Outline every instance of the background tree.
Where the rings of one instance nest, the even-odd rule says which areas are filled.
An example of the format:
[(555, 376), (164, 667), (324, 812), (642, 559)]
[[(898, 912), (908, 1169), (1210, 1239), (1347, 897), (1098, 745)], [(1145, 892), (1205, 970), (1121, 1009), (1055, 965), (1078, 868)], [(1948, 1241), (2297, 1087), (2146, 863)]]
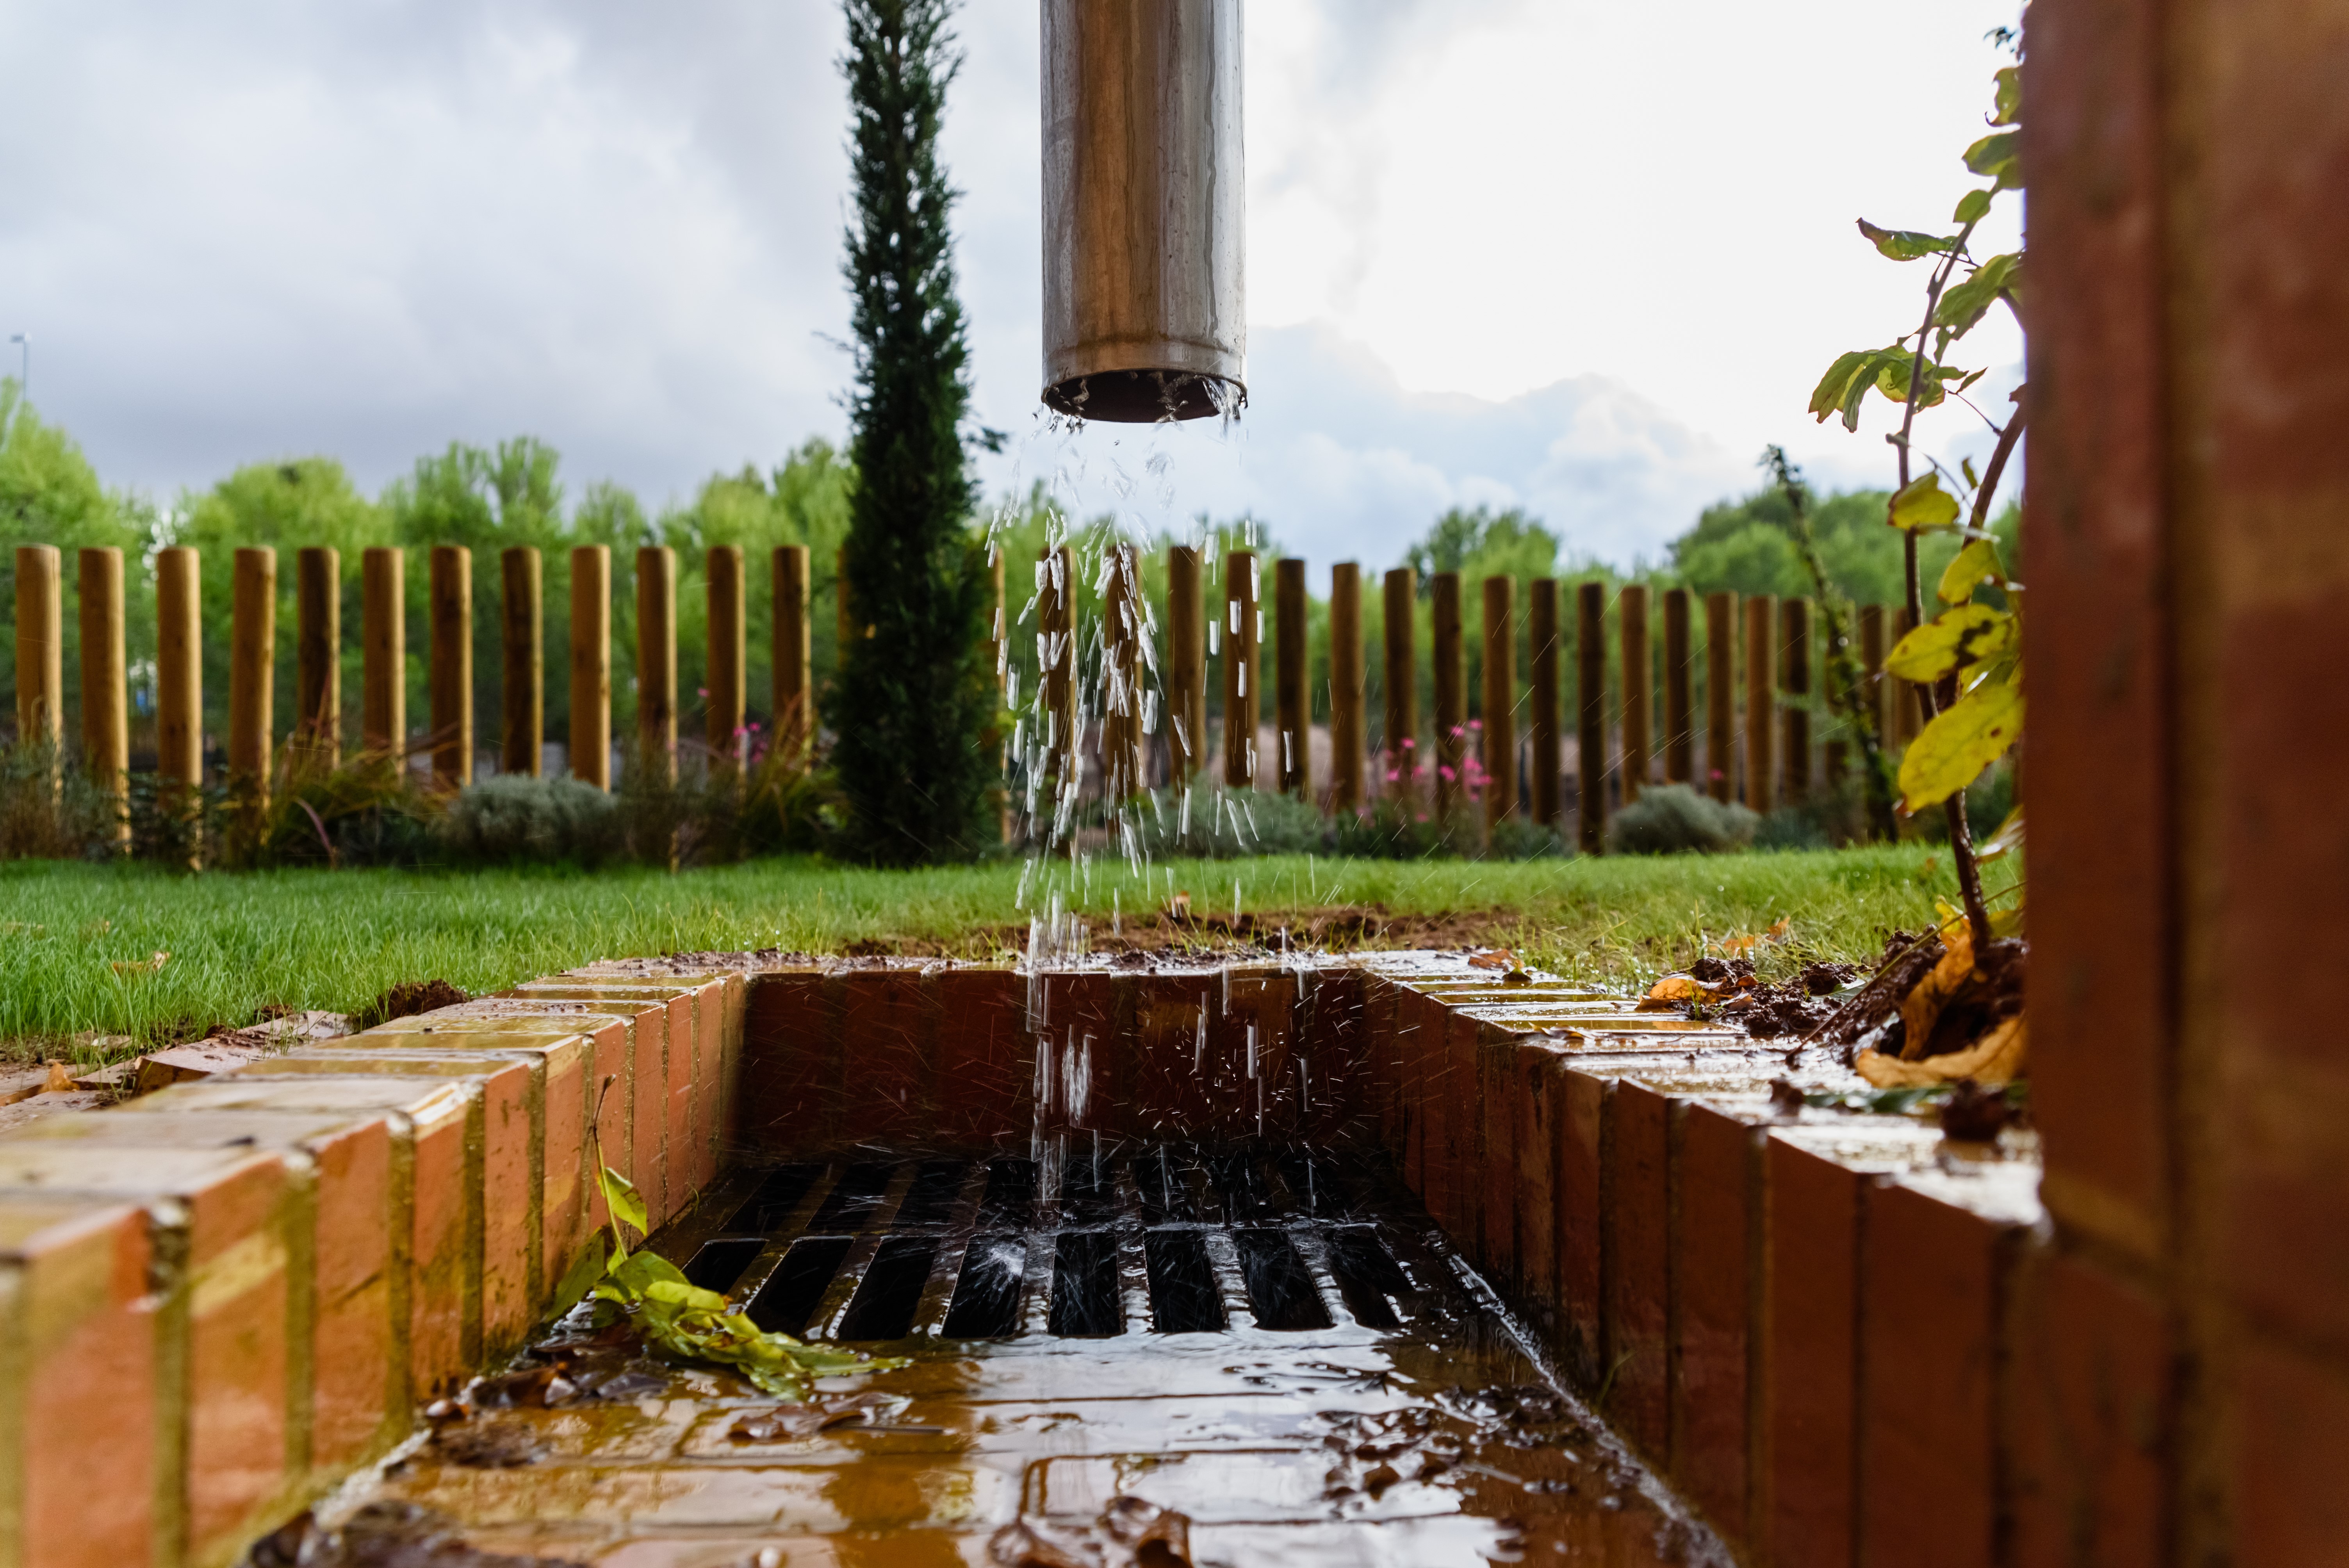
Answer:
[(977, 499), (966, 464), (964, 421), (968, 409), (968, 343), (955, 285), (948, 218), (953, 197), (936, 152), (947, 92), (960, 62), (947, 30), (947, 0), (848, 0), (846, 74), (854, 118), (851, 142), (856, 196), (844, 270), (853, 294), (855, 366), (851, 458), (857, 475), (845, 547), (853, 624), (865, 632), (845, 653), (832, 695), (833, 758), (851, 810), (850, 851), (885, 864), (968, 856), (994, 830), (988, 796), (998, 772), (990, 735), (997, 709), (982, 637), (991, 593), (982, 548), (967, 526)]

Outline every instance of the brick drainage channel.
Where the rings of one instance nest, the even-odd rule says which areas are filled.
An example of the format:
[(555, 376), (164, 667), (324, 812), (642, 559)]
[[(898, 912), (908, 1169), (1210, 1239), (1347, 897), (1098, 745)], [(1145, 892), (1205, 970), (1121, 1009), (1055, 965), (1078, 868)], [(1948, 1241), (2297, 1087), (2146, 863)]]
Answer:
[[(1162, 1547), (1144, 1517), (1195, 1505), (1199, 1540), (1243, 1562), (1250, 1529), (1278, 1532), (1278, 1552), (1441, 1561), (1562, 1540), (1593, 1560), (1989, 1563), (2028, 1471), (1999, 1436), (2047, 1246), (2028, 1143), (1961, 1150), (1914, 1118), (1781, 1109), (1769, 1087), (1857, 1088), (1842, 1064), (1547, 981), (1506, 987), (1458, 954), (1376, 953), (1209, 968), (1073, 963), (1035, 974), (932, 963), (780, 964), (742, 954), (600, 964), (93, 1111), (67, 1111), (0, 1134), (0, 1562), (214, 1567), (286, 1560), (278, 1529), (313, 1505), (349, 1562), (476, 1563), (504, 1547), (605, 1563), (782, 1562), (978, 1561), (1007, 1527), (1064, 1534), (1071, 1562)], [(554, 1284), (606, 1221), (592, 1173), (598, 1154), (637, 1185), (669, 1256), (815, 1337), (898, 1334), (915, 1366), (823, 1388), (864, 1424), (738, 1441), (746, 1387), (561, 1335), (524, 1382), (565, 1373), (555, 1408), (482, 1408), (466, 1428), (506, 1431), (529, 1464), (459, 1463), (447, 1429), (419, 1437), (426, 1406), (525, 1354)], [(94, 1498), (93, 1474), (148, 1478)], [(326, 1534), (294, 1557), (334, 1561)]]
[[(429, 1524), (443, 1551), (613, 1564), (736, 1565), (813, 1563), (1104, 1563), (1477, 1564), (1498, 1559), (1674, 1564), (1723, 1555), (1577, 1401), (1564, 1395), (1410, 1195), (1376, 1160), (1296, 1150), (1250, 1155), (1161, 1148), (1115, 1159), (1072, 1158), (1052, 1200), (1033, 1161), (870, 1160), (739, 1172), (657, 1242), (698, 1284), (736, 1293), (761, 1326), (914, 1359), (905, 1369), (828, 1382), (815, 1410), (747, 1439), (744, 1425), (777, 1408), (720, 1377), (574, 1349), (580, 1336), (559, 1336), (473, 1396), (490, 1406), (415, 1444), (377, 1480), (344, 1491), (322, 1519)], [(531, 1368), (567, 1372), (559, 1404), (498, 1407), (497, 1387), (543, 1388)], [(1120, 1537), (1146, 1524), (1169, 1555), (1123, 1556)], [(369, 1560), (314, 1547), (307, 1563)]]

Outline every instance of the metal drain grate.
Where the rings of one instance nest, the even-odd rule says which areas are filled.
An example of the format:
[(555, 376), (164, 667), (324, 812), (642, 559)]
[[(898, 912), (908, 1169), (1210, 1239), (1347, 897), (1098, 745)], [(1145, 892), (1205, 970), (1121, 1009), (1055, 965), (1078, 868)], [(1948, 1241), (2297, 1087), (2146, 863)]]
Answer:
[(1030, 1334), (1083, 1339), (1134, 1333), (1311, 1332), (1339, 1326), (1401, 1330), (1459, 1284), (1438, 1234), (1401, 1186), (1367, 1161), (1330, 1153), (1208, 1154), (1168, 1147), (1115, 1158), (1069, 1158), (1052, 1183), (1035, 1161), (912, 1160), (788, 1165), (753, 1175), (730, 1220), (694, 1250), (684, 1270), (693, 1284), (734, 1294), (762, 1329), (842, 1342), (1008, 1338)]

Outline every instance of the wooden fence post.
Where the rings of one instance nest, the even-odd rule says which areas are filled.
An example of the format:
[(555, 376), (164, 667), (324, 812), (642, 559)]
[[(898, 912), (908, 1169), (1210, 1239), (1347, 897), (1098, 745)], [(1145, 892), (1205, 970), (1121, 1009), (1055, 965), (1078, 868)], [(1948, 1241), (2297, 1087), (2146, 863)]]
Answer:
[(1888, 748), (1892, 744), (1883, 666), (1887, 650), (1885, 606), (1872, 603), (1858, 607), (1861, 663), (1864, 670), (1861, 706), (1874, 719), (1879, 744)]
[(1040, 552), (1042, 577), (1039, 593), (1040, 679), (1043, 688), (1046, 730), (1044, 738), (1045, 770), (1055, 781), (1047, 813), (1056, 818), (1062, 793), (1071, 788), (1081, 762), (1081, 737), (1077, 733), (1074, 621), (1075, 577), (1072, 548), (1064, 545)]
[(1737, 594), (1716, 591), (1706, 595), (1706, 784), (1714, 799), (1726, 803), (1733, 799), (1736, 780), (1735, 734), (1736, 698)]
[(296, 552), (296, 662), (295, 703), (291, 738), (294, 746), (332, 769), (340, 762), (340, 605), (339, 552), (330, 547), (303, 547)]
[(542, 775), (543, 727), (543, 565), (540, 552), (533, 546), (513, 546), (501, 552), (501, 771), (536, 778)]
[(1583, 853), (1597, 854), (1604, 851), (1608, 808), (1606, 790), (1607, 746), (1606, 638), (1605, 634), (1606, 583), (1593, 580), (1578, 585), (1578, 843)]
[(1666, 590), (1663, 601), (1665, 634), (1665, 775), (1667, 783), (1688, 784), (1693, 779), (1693, 713), (1691, 672), (1691, 593), (1684, 587)]
[(404, 552), (397, 548), (369, 547), (362, 557), (362, 746), (367, 752), (386, 754), (402, 774), (407, 769)]
[(851, 593), (846, 567), (846, 552), (844, 546), (836, 551), (835, 566), (836, 645), (834, 682), (839, 682), (841, 670), (844, 669), (853, 645), (861, 640), (854, 617)]
[(84, 771), (95, 786), (115, 797), (116, 827), (111, 836), (118, 843), (128, 839), (129, 708), (127, 681), (124, 567), (121, 550), (114, 547), (85, 547), (78, 551), (78, 603), (81, 651), (81, 718)]
[(1309, 766), (1310, 739), (1309, 618), (1305, 562), (1299, 558), (1282, 558), (1276, 562), (1276, 685), (1277, 774), (1279, 790), (1312, 803), (1313, 796)]
[(747, 707), (747, 602), (744, 552), (740, 546), (711, 546), (706, 559), (708, 646), (706, 670), (706, 729), (714, 765), (739, 772), (744, 758)]
[(1104, 688), (1102, 698), (1101, 742), (1104, 798), (1114, 806), (1143, 791), (1148, 781), (1143, 765), (1143, 601), (1136, 549), (1128, 543), (1113, 544), (1103, 609)]
[(1167, 604), (1167, 685), (1170, 773), (1174, 779), (1187, 781), (1203, 769), (1208, 754), (1205, 726), (1206, 702), (1206, 623), (1203, 594), (1203, 561), (1200, 548), (1177, 545), (1169, 548)]
[(793, 769), (804, 764), (814, 730), (811, 704), (812, 664), (812, 577), (810, 548), (802, 544), (777, 547), (772, 557), (773, 597), (772, 715), (774, 751), (781, 766)]
[(1389, 570), (1383, 576), (1383, 653), (1382, 677), (1384, 749), (1393, 786), (1386, 791), (1407, 805), (1415, 798), (1417, 779), (1417, 704), (1415, 634), (1416, 573), (1406, 567)]
[(1558, 583), (1555, 578), (1539, 578), (1529, 583), (1530, 705), (1530, 758), (1533, 820), (1544, 828), (1557, 829), (1561, 813), (1562, 752), (1561, 653)]
[(44, 741), (57, 754), (63, 748), (63, 651), (61, 552), (51, 545), (25, 545), (16, 550), (16, 667), (18, 734), (23, 742)]
[(1432, 578), (1433, 681), (1435, 742), (1434, 789), (1437, 822), (1448, 829), (1459, 804), (1466, 740), (1463, 617), (1459, 573), (1440, 572)]
[(637, 658), (637, 764), (665, 784), (677, 780), (678, 710), (676, 619), (676, 553), (670, 546), (649, 546), (637, 551), (636, 578)]
[(191, 790), (201, 784), (202, 773), (202, 729), (200, 559), (196, 549), (178, 545), (159, 551), (156, 564), (158, 607), (157, 710), (158, 769), (164, 781)]
[(473, 773), (473, 708), (471, 552), (466, 546), (440, 545), (431, 549), (429, 604), (430, 634), (429, 674), (432, 738), (432, 774), (437, 786), (455, 790), (471, 785)]
[(1515, 713), (1516, 695), (1514, 580), (1506, 575), (1491, 575), (1483, 580), (1482, 764), (1485, 776), (1485, 824), (1488, 830), (1516, 815), (1518, 791)]
[(1790, 597), (1780, 603), (1780, 687), (1787, 696), (1783, 719), (1783, 798), (1790, 804), (1800, 804), (1808, 798), (1812, 774), (1811, 691), (1811, 603), (1806, 597)]
[(227, 760), (230, 788), (239, 795), (247, 830), (257, 829), (268, 800), (274, 731), (273, 699), (274, 614), (276, 606), (276, 561), (274, 548), (239, 548), (234, 554), (232, 636), (230, 737)]
[(1771, 596), (1756, 596), (1744, 600), (1745, 717), (1745, 774), (1744, 804), (1756, 812), (1766, 814), (1774, 804), (1775, 723), (1775, 603)]
[(611, 618), (610, 548), (603, 545), (574, 547), (571, 555), (569, 634), (570, 701), (566, 747), (569, 769), (574, 779), (608, 791), (611, 782)]
[(1635, 800), (1650, 778), (1651, 767), (1652, 660), (1651, 654), (1651, 622), (1648, 588), (1641, 584), (1628, 584), (1620, 590), (1619, 607), (1622, 694), (1621, 697), (1622, 798), (1626, 806)]
[(1224, 735), (1226, 786), (1232, 788), (1254, 788), (1258, 776), (1257, 748), (1261, 711), (1261, 686), (1258, 656), (1261, 628), (1260, 562), (1253, 551), (1232, 551), (1226, 557), (1226, 614), (1223, 657), (1225, 713)]
[(1331, 778), (1330, 809), (1334, 812), (1358, 812), (1362, 804), (1365, 758), (1364, 710), (1364, 662), (1361, 618), (1360, 568), (1354, 562), (1333, 564), (1330, 622)]

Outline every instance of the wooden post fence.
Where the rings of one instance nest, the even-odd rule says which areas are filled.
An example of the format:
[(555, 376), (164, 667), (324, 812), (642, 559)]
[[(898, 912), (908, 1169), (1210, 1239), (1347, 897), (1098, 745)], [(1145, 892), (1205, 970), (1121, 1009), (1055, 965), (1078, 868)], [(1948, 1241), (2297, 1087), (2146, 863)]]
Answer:
[(1064, 544), (1040, 555), (1042, 570), (1039, 591), (1040, 673), (1045, 702), (1045, 771), (1056, 781), (1050, 812), (1057, 813), (1061, 792), (1070, 788), (1081, 760), (1081, 737), (1077, 732), (1077, 693), (1075, 678), (1074, 601), (1076, 587), (1072, 550)]
[(1606, 583), (1593, 581), (1578, 585), (1578, 843), (1583, 853), (1597, 854), (1604, 851), (1608, 806), (1606, 791), (1607, 731), (1605, 605)]
[(388, 755), (403, 773), (407, 765), (404, 552), (397, 548), (371, 547), (362, 556), (362, 745), (368, 752)]
[(158, 770), (165, 781), (187, 790), (199, 786), (202, 777), (202, 727), (200, 562), (196, 549), (178, 545), (159, 551), (156, 564), (158, 608), (157, 714)]
[(1261, 631), (1260, 561), (1253, 551), (1229, 551), (1226, 560), (1226, 615), (1224, 631), (1225, 782), (1230, 788), (1254, 788), (1258, 775), (1257, 750), (1261, 712), (1261, 687), (1258, 655)]
[(294, 745), (330, 769), (340, 761), (340, 602), (339, 552), (330, 547), (303, 547), (296, 551), (296, 674), (292, 735)]
[(1530, 759), (1533, 820), (1545, 828), (1557, 829), (1561, 814), (1562, 752), (1560, 671), (1561, 653), (1558, 583), (1555, 578), (1539, 578), (1529, 583), (1529, 643), (1531, 665)]
[(607, 791), (611, 784), (611, 593), (609, 546), (575, 546), (571, 554), (569, 637), (570, 700), (566, 746), (569, 769), (574, 778)]
[(274, 738), (273, 697), (276, 562), (274, 548), (239, 548), (234, 554), (233, 598), (230, 725), (228, 772), (230, 789), (238, 795), (246, 830), (257, 830), (267, 803)]
[(1203, 554), (1197, 547), (1174, 545), (1168, 552), (1167, 644), (1166, 687), (1168, 708), (1170, 773), (1174, 779), (1186, 782), (1201, 770), (1208, 754), (1206, 724), (1206, 622), (1203, 593)]
[(1755, 812), (1767, 814), (1774, 804), (1775, 717), (1775, 603), (1771, 596), (1757, 596), (1744, 601), (1745, 666), (1745, 804)]
[(471, 784), (473, 769), (472, 599), (470, 548), (442, 544), (432, 548), (429, 597), (430, 638), (429, 666), (433, 779), (443, 789), (459, 789)]
[(1105, 688), (1102, 696), (1101, 744), (1105, 797), (1113, 803), (1127, 800), (1144, 790), (1143, 705), (1144, 689), (1143, 650), (1144, 607), (1137, 552), (1132, 544), (1117, 543), (1112, 550), (1103, 609)]
[(747, 598), (744, 552), (740, 546), (711, 546), (706, 556), (707, 644), (706, 665), (706, 735), (715, 768), (739, 772), (744, 758), (747, 709)]
[(670, 546), (649, 546), (637, 551), (636, 578), (637, 661), (637, 764), (662, 783), (674, 783), (677, 779), (678, 709), (676, 618), (676, 552)]
[(1783, 720), (1783, 795), (1788, 804), (1800, 804), (1808, 799), (1812, 776), (1811, 687), (1811, 602), (1805, 597), (1790, 597), (1780, 603), (1780, 687), (1786, 698)]
[(1620, 590), (1619, 603), (1621, 679), (1621, 792), (1624, 805), (1635, 801), (1651, 774), (1652, 670), (1649, 589), (1643, 584), (1628, 584)]
[(78, 550), (78, 581), (81, 660), (81, 721), (84, 772), (94, 785), (115, 798), (113, 840), (119, 843), (128, 840), (129, 710), (127, 679), (124, 571), (122, 551), (114, 547), (86, 547)]
[(1514, 580), (1506, 575), (1491, 575), (1483, 581), (1482, 764), (1486, 776), (1485, 826), (1488, 830), (1516, 815), (1518, 790), (1515, 713), (1516, 698)]
[(1665, 781), (1686, 785), (1693, 780), (1693, 714), (1692, 685), (1691, 594), (1685, 588), (1668, 589), (1663, 595), (1665, 638)]
[(1706, 595), (1706, 782), (1709, 794), (1724, 804), (1733, 799), (1736, 770), (1734, 737), (1736, 707), (1734, 677), (1737, 615), (1737, 594), (1716, 591)]
[(1284, 557), (1276, 562), (1276, 717), (1278, 789), (1310, 802), (1313, 799), (1309, 765), (1310, 739), (1309, 615), (1305, 561)]
[(1864, 676), (1862, 704), (1874, 720), (1879, 742), (1888, 748), (1892, 742), (1883, 665), (1888, 651), (1885, 607), (1878, 603), (1859, 607), (1860, 652)]
[(506, 547), (501, 553), (501, 771), (536, 778), (542, 775), (544, 708), (543, 687), (543, 563), (540, 552), (535, 547)]
[(1460, 575), (1456, 573), (1439, 573), (1432, 579), (1435, 752), (1434, 792), (1437, 821), (1448, 830), (1460, 803), (1466, 735), (1463, 624)]
[(1357, 812), (1362, 805), (1366, 738), (1364, 732), (1364, 660), (1361, 618), (1360, 572), (1357, 562), (1340, 562), (1332, 566), (1330, 631), (1331, 772), (1330, 808), (1333, 812)]
[(23, 742), (46, 742), (55, 754), (62, 751), (64, 735), (63, 681), (62, 568), (60, 550), (47, 545), (25, 545), (16, 550), (16, 665), (18, 736)]
[(1384, 748), (1392, 782), (1388, 791), (1409, 808), (1416, 794), (1418, 723), (1415, 638), (1416, 573), (1407, 566), (1388, 571), (1382, 580), (1383, 607), (1383, 655), (1382, 676)]
[[(805, 764), (814, 730), (812, 709), (812, 589), (811, 552), (805, 544), (777, 547), (772, 556), (773, 607), (772, 700), (773, 748), (781, 766), (795, 768)], [(999, 552), (997, 570), (999, 589), (1002, 562)]]

